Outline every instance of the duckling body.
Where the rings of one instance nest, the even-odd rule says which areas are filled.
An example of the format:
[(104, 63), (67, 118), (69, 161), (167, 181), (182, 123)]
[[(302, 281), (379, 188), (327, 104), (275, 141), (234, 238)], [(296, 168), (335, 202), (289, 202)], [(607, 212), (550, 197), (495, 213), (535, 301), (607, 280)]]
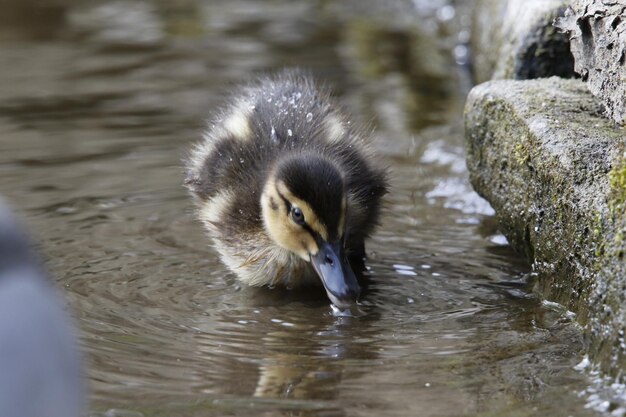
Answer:
[(381, 200), (387, 189), (386, 172), (375, 165), (373, 155), (366, 142), (367, 134), (353, 127), (341, 110), (332, 103), (328, 92), (317, 89), (311, 79), (299, 73), (287, 72), (272, 78), (265, 78), (239, 90), (210, 126), (203, 139), (192, 151), (187, 164), (188, 172), (186, 184), (197, 199), (200, 219), (207, 229), (224, 264), (235, 273), (242, 282), (254, 286), (277, 286), (295, 287), (306, 284), (323, 284), (334, 304), (346, 304), (341, 300), (357, 298), (359, 288), (352, 270), (363, 264), (364, 242), (378, 222)]

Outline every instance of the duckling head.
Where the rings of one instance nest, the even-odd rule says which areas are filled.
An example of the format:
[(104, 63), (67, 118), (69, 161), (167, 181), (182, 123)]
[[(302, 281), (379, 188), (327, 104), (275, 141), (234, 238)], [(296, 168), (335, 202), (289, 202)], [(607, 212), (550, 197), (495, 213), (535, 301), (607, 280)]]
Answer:
[(281, 158), (275, 165), (264, 185), (261, 200), (261, 206), (264, 226), (268, 235), (280, 246), (290, 251), (311, 264), (319, 276), (329, 298), (337, 307), (346, 308), (357, 300), (360, 290), (355, 274), (347, 260), (344, 247), (347, 204), (346, 189), (343, 176), (337, 167), (330, 159), (316, 154), (300, 153)]

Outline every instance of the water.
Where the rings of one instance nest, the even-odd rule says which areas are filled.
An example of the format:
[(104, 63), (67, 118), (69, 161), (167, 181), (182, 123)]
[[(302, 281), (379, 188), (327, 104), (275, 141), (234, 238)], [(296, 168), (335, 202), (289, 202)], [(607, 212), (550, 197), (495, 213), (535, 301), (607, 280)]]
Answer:
[[(583, 360), (581, 334), (571, 315), (557, 305), (543, 302), (529, 292), (530, 267), (513, 253), (498, 230), (490, 206), (471, 191), (463, 159), (462, 106), (469, 85), (465, 67), (469, 3), (441, 1), (388, 2), (226, 1), (84, 2), (59, 0), (47, 2), (7, 1), (0, 31), (0, 191), (29, 224), (77, 320), (87, 358), (92, 416), (460, 416), (594, 415), (582, 394), (591, 388), (587, 375), (573, 367)], [(386, 202), (383, 225), (368, 246), (373, 284), (355, 317), (333, 313), (323, 293), (313, 296), (293, 291), (243, 289), (221, 265), (193, 215), (192, 203), (182, 186), (181, 159), (191, 143), (198, 140), (206, 118), (231, 85), (258, 73), (295, 64), (310, 69), (317, 78), (333, 87), (340, 102), (355, 115), (352, 123), (367, 122), (376, 126), (375, 143), (391, 167), (393, 189)]]

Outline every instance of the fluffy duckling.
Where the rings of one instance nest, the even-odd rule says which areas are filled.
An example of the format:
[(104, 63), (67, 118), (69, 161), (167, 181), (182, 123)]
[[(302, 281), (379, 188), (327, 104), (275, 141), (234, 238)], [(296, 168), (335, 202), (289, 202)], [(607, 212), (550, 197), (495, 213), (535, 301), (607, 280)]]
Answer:
[(298, 72), (286, 72), (271, 78), (264, 78), (239, 90), (212, 123), (203, 140), (193, 149), (187, 162), (188, 173), (185, 183), (197, 200), (199, 208), (199, 217), (208, 230), (225, 265), (235, 273), (242, 282), (252, 286), (284, 286), (290, 288), (313, 283), (322, 284), (329, 298), (337, 307), (344, 308), (357, 300), (361, 290), (353, 269), (363, 269), (364, 242), (378, 223), (381, 200), (387, 189), (386, 172), (375, 164), (374, 157), (366, 142), (367, 136), (364, 131), (354, 128), (345, 115), (332, 101), (328, 92), (317, 88), (309, 77)]

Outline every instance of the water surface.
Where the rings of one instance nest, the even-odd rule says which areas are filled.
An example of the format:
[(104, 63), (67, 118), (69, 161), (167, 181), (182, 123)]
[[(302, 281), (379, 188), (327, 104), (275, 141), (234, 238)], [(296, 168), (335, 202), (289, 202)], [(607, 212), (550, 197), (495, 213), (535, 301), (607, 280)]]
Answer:
[[(471, 191), (464, 162), (462, 108), (469, 85), (465, 64), (469, 2), (427, 1), (402, 2), (254, 1), (52, 1), (47, 3), (8, 1), (0, 32), (0, 190), (24, 218), (36, 237), (81, 329), (81, 342), (88, 358), (92, 416), (472, 416), (591, 415), (580, 395), (590, 382), (573, 367), (582, 359), (581, 333), (562, 307), (543, 302), (529, 292), (530, 266), (513, 253), (499, 233), (490, 206)], [(184, 176), (180, 161), (189, 145), (198, 139), (206, 119), (232, 85), (254, 75), (294, 65), (310, 69), (315, 77), (333, 88), (339, 101), (354, 115), (353, 122), (375, 126), (374, 143), (390, 167), (393, 187), (385, 205), (383, 225), (367, 247), (372, 287), (362, 300), (361, 317), (335, 317), (323, 295), (242, 288), (217, 259), (193, 214), (192, 202), (181, 185)]]

